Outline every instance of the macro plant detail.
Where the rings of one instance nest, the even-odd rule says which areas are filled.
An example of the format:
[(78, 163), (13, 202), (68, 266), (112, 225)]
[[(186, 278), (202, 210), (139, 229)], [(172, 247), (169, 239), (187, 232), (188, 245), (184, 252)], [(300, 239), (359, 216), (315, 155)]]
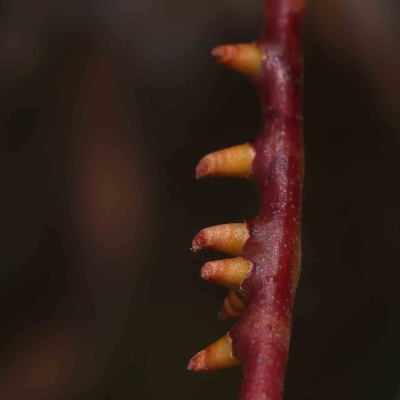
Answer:
[(267, 0), (264, 36), (256, 43), (219, 46), (212, 53), (216, 61), (249, 77), (260, 96), (263, 116), (262, 132), (251, 142), (215, 152), (204, 157), (199, 163), (196, 170), (197, 177), (234, 177), (251, 179), (259, 189), (261, 196), (261, 206), (257, 217), (242, 224), (227, 224), (207, 228), (198, 233), (193, 241), (192, 248), (196, 251), (206, 247), (235, 257), (206, 263), (201, 270), (202, 277), (231, 289), (218, 316), (223, 319), (240, 316), (238, 322), (225, 336), (194, 356), (190, 361), (188, 369), (198, 371), (210, 371), (237, 365), (243, 365), (243, 378), (239, 400), (278, 400), (282, 398), (284, 376), (288, 355), (293, 303), (300, 272), (301, 244), (301, 215), (304, 160), (302, 129), (302, 100), (301, 96), (302, 72), (302, 25), (305, 0)]

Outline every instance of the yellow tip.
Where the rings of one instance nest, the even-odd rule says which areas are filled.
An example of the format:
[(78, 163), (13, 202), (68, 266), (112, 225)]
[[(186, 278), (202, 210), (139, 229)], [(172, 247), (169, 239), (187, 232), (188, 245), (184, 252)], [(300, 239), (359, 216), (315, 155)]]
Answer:
[(221, 252), (229, 255), (236, 256), (241, 254), (243, 247), (249, 236), (249, 231), (246, 223), (238, 223), (234, 224), (227, 224), (210, 227), (204, 229), (197, 234), (193, 240), (192, 245), (193, 250), (196, 251), (204, 248)]
[(238, 289), (243, 281), (249, 274), (252, 268), (252, 263), (242, 257), (237, 257), (237, 258), (214, 261), (209, 262), (204, 265), (201, 270), (201, 274), (202, 278), (227, 287), (230, 288)]
[(209, 346), (205, 349), (195, 355), (190, 361), (188, 367), (189, 370), (198, 371), (212, 371), (235, 366), (240, 364), (238, 360), (233, 356), (232, 349), (231, 338), (228, 334), (223, 337)]
[(231, 289), (223, 304), (222, 310), (220, 312), (218, 316), (219, 320), (224, 320), (238, 317), (243, 311), (245, 307), (244, 303), (238, 298), (235, 290)]
[(196, 174), (198, 178), (209, 177), (227, 177), (248, 178), (252, 172), (252, 166), (255, 155), (255, 149), (249, 144), (245, 144), (236, 146), (218, 151), (207, 155), (198, 163), (196, 170)]
[(264, 54), (263, 50), (255, 43), (250, 43), (246, 44), (226, 45), (216, 47), (213, 49), (212, 54), (216, 61), (245, 75), (253, 75), (260, 70)]

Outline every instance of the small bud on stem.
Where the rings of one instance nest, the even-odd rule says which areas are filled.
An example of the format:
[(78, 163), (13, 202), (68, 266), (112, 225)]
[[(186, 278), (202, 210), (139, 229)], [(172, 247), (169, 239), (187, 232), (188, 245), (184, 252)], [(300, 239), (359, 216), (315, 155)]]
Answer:
[(253, 148), (250, 144), (244, 144), (215, 152), (207, 155), (198, 163), (196, 170), (196, 175), (198, 178), (209, 177), (224, 177), (247, 178), (252, 174), (252, 166), (255, 155), (255, 152)]
[(246, 223), (238, 223), (236, 224), (227, 224), (210, 227), (204, 229), (197, 234), (193, 240), (192, 244), (192, 248), (195, 252), (201, 249), (210, 249), (224, 253), (232, 256), (236, 256), (241, 254), (243, 247), (249, 236), (249, 232)]

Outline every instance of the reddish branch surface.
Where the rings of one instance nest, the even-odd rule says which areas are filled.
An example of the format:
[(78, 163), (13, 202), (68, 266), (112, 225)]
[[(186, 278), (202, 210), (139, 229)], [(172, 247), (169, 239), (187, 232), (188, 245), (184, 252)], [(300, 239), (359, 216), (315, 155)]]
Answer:
[(267, 0), (267, 14), (264, 36), (259, 42), (247, 45), (221, 46), (213, 50), (216, 60), (249, 76), (260, 95), (263, 114), (263, 130), (252, 144), (238, 146), (207, 155), (197, 166), (197, 176), (224, 176), (251, 177), (261, 192), (261, 208), (258, 216), (244, 224), (223, 225), (204, 230), (197, 235), (193, 243), (193, 249), (210, 248), (240, 257), (226, 262), (209, 263), (202, 269), (208, 271), (206, 278), (231, 288), (221, 313), (222, 318), (234, 317), (243, 312), (238, 322), (226, 336), (199, 353), (190, 361), (189, 370), (211, 370), (235, 365), (239, 362), (243, 367), (243, 381), (239, 400), (278, 400), (282, 398), (284, 374), (288, 355), (291, 327), (292, 308), (300, 271), (301, 241), (301, 203), (304, 160), (303, 151), (301, 103), (302, 59), (301, 34), (304, 0)]

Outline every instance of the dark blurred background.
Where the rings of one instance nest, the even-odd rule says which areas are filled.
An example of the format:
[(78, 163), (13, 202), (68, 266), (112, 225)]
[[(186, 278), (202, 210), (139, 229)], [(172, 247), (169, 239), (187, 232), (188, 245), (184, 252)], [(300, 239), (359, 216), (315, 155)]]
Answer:
[[(222, 257), (211, 252), (193, 254), (189, 249), (192, 237), (202, 228), (222, 223), (241, 222), (257, 214), (258, 196), (249, 182), (236, 180), (195, 180), (195, 163), (208, 152), (246, 142), (257, 134), (261, 125), (258, 98), (246, 79), (213, 63), (209, 51), (217, 44), (252, 41), (261, 35), (263, 8), (262, 0), (181, 1), (149, 0), (49, 1), (5, 0), (0, 3), (1, 222), (0, 315), (1, 320), (0, 399), (107, 399), (235, 400), (240, 386), (240, 368), (206, 374), (185, 371), (189, 358), (225, 333), (234, 322), (219, 322), (215, 318), (227, 291), (202, 281), (198, 270), (205, 261)], [(395, 399), (400, 387), (400, 259), (399, 244), (400, 190), (399, 183), (400, 161), (400, 3), (396, 0), (309, 0), (305, 33), (305, 115), (306, 169), (303, 219), (303, 268), (295, 307), (292, 342), (285, 388), (286, 400)]]

